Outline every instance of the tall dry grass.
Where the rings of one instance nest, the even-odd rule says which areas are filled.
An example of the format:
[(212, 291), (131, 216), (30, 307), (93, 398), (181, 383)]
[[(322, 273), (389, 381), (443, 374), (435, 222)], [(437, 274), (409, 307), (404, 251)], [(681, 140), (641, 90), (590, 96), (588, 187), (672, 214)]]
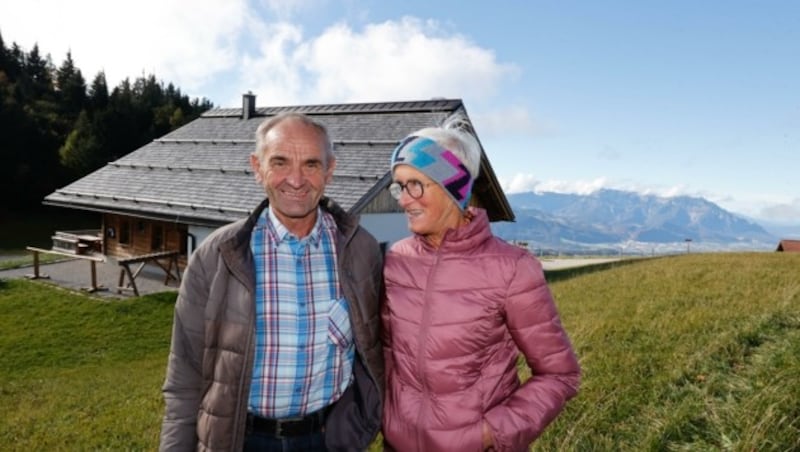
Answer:
[[(749, 253), (686, 255), (548, 274), (563, 320), (578, 353), (584, 373), (581, 391), (531, 449), (537, 451), (682, 451), (686, 450), (773, 451), (800, 451), (800, 254)], [(169, 344), (174, 293), (111, 302), (57, 289), (37, 281), (0, 281), (0, 436), (4, 450), (156, 450), (163, 406), (160, 392)], [(381, 450), (378, 440), (370, 450)]]
[(582, 392), (534, 445), (533, 450), (768, 450), (783, 451), (800, 449), (800, 322), (800, 255), (777, 253), (742, 253), (738, 254), (696, 254), (646, 260), (560, 280), (555, 274), (551, 285), (565, 325), (575, 345), (584, 373)]

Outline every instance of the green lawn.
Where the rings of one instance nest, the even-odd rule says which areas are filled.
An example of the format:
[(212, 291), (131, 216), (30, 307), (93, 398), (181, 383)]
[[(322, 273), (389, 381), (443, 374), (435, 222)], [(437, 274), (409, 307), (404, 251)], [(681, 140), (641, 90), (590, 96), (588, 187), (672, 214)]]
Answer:
[(160, 389), (166, 364), (175, 294), (167, 293), (120, 301), (107, 301), (55, 288), (46, 284), (24, 280), (0, 281), (0, 404), (4, 412), (0, 419), (0, 442), (5, 450), (31, 451), (48, 450), (152, 450), (157, 448), (158, 431), (163, 410)]
[[(744, 253), (740, 254), (698, 254), (642, 260), (588, 270), (548, 273), (564, 324), (576, 348), (585, 374), (581, 392), (532, 448), (537, 451), (697, 450), (768, 451), (800, 450), (800, 308), (800, 254)], [(163, 406), (160, 390), (166, 363), (175, 293), (167, 293), (121, 301), (108, 301), (54, 288), (40, 281), (0, 281), (0, 407), (0, 442), (6, 450), (156, 450)]]

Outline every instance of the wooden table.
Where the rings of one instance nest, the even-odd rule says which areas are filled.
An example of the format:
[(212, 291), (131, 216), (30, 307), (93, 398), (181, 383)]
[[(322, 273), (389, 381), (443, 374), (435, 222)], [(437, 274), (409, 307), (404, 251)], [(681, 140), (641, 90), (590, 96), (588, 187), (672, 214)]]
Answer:
[[(136, 296), (140, 296), (135, 282), (136, 278), (147, 263), (153, 263), (165, 271), (165, 277), (164, 284), (167, 285), (171, 279), (179, 283), (181, 278), (178, 263), (179, 251), (164, 251), (118, 259), (117, 262), (121, 267), (117, 292), (121, 294), (123, 290), (132, 290)], [(130, 265), (139, 264), (135, 271), (131, 271)], [(129, 281), (125, 284), (126, 275)]]

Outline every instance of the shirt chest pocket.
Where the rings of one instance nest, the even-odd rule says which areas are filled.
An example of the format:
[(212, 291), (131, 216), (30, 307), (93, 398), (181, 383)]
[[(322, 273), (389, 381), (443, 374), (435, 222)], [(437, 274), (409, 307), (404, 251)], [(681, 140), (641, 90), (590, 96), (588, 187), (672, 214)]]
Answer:
[(343, 298), (332, 300), (328, 314), (328, 338), (333, 344), (343, 349), (348, 348), (352, 343), (352, 328), (350, 320), (347, 300)]

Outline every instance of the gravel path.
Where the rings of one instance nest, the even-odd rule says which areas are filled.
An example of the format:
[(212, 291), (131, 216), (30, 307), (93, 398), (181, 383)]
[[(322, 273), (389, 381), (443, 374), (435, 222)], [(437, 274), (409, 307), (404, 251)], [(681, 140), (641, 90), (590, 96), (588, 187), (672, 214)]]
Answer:
[[(38, 280), (75, 290), (88, 291), (91, 286), (91, 270), (90, 261), (82, 259), (68, 259), (68, 260), (40, 265), (39, 275), (46, 275), (50, 278), (42, 278)], [(94, 292), (95, 295), (112, 298), (128, 298), (134, 296), (133, 290), (123, 290), (121, 294), (116, 293), (121, 268), (114, 259), (109, 259), (105, 262), (96, 262), (96, 278), (97, 286), (105, 289)], [(149, 265), (136, 277), (136, 285), (140, 295), (160, 292), (177, 290), (177, 283), (172, 279), (168, 285), (164, 284), (165, 274), (160, 268), (154, 265)], [(33, 266), (8, 270), (0, 270), (0, 279), (8, 279), (29, 277), (34, 274)], [(132, 266), (132, 271), (135, 271), (137, 266)]]

